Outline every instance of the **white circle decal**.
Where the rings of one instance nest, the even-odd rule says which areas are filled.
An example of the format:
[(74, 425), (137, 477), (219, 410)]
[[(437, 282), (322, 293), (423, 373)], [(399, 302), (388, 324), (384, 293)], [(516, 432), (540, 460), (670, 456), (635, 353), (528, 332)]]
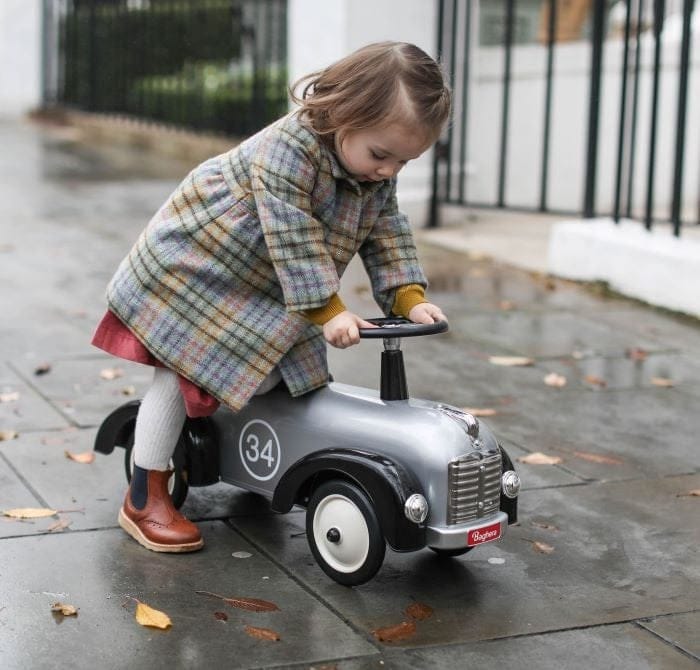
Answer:
[(242, 429), (239, 440), (239, 450), (242, 463), (248, 473), (257, 480), (264, 481), (271, 479), (279, 470), (281, 450), (277, 436), (273, 429), (266, 421), (255, 419), (248, 422)]

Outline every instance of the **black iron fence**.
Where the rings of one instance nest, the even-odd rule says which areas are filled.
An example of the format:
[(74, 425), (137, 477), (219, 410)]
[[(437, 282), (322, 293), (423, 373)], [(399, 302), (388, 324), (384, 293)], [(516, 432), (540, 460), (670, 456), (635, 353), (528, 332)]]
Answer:
[(193, 129), (242, 136), (255, 131), (286, 112), (287, 106), (286, 32), (287, 26), (287, 0), (44, 0), (44, 103), (100, 113), (127, 115)]
[(439, 0), (439, 53), (452, 81), (455, 103), (454, 120), (435, 153), (431, 225), (438, 225), (439, 203), (532, 210), (590, 217), (605, 215), (642, 220), (649, 229), (654, 222), (670, 222), (676, 236), (684, 225), (700, 223), (700, 52), (699, 34), (696, 28), (694, 53), (692, 28), (694, 0)]

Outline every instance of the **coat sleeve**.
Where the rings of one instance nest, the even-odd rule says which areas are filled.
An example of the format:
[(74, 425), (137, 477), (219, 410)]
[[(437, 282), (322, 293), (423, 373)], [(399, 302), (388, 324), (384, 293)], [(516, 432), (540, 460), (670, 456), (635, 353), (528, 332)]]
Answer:
[(326, 247), (323, 224), (312, 215), (311, 196), (319, 169), (320, 154), (315, 156), (301, 141), (281, 128), (272, 128), (266, 137), (262, 139), (251, 166), (251, 181), (258, 214), (267, 248), (281, 287), (286, 308), (291, 312), (313, 309), (326, 305), (331, 297), (338, 292), (340, 285), (336, 267)]
[(391, 182), (389, 196), (368, 236), (359, 250), (365, 268), (369, 276), (375, 300), (385, 314), (390, 314), (395, 301), (396, 288), (410, 284), (416, 284), (427, 288), (427, 281), (419, 262), (408, 218), (399, 211), (396, 195), (396, 179)]

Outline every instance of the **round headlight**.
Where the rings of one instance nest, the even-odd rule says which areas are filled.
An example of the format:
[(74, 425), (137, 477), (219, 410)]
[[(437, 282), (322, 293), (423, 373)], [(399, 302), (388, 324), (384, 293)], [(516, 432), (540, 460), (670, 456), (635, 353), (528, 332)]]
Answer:
[(521, 483), (519, 475), (515, 471), (511, 470), (505, 472), (502, 476), (502, 490), (505, 496), (509, 498), (513, 498), (517, 497), (521, 487)]
[(427, 501), (423, 495), (415, 493), (408, 497), (404, 505), (404, 512), (406, 517), (411, 521), (415, 523), (422, 523), (427, 517), (429, 508)]

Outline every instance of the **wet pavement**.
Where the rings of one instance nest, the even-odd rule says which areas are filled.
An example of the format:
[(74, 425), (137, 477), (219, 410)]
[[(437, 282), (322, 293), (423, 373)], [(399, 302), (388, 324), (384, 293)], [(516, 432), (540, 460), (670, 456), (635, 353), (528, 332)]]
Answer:
[[(546, 668), (700, 668), (700, 495), (699, 467), (700, 324), (611, 295), (420, 242), (421, 254), (432, 285), (431, 297), (447, 311), (451, 330), (445, 335), (403, 341), (411, 395), (493, 412), (486, 420), (515, 460), (537, 451), (562, 459), (558, 465), (516, 464), (525, 485), (520, 498), (520, 522), (502, 540), (445, 562), (428, 550), (405, 554), (390, 552), (375, 579), (350, 589), (330, 581), (313, 560), (305, 538), (303, 509), (274, 515), (264, 499), (223, 484), (191, 490), (184, 511), (199, 523), (207, 545), (199, 554), (176, 556), (148, 553), (119, 530), (115, 519), (126, 486), (120, 450), (86, 465), (67, 459), (64, 452), (90, 452), (99, 422), (116, 406), (143, 393), (150, 379), (149, 369), (108, 358), (88, 345), (92, 329), (104, 309), (103, 288), (143, 225), (190, 166), (132, 150), (83, 145), (74, 133), (25, 124), (0, 124), (0, 428), (6, 438), (0, 442), (0, 510), (45, 506), (60, 512), (52, 517), (21, 521), (0, 516), (0, 668), (311, 668), (435, 668), (516, 666)], [(329, 352), (335, 378), (372, 388), (378, 384), (379, 344), (366, 342), (349, 350)], [(417, 601), (434, 609), (410, 638), (389, 644), (378, 641), (371, 631), (406, 621), (406, 607)], [(367, 316), (376, 314), (362, 270), (353, 264), (340, 291), (351, 308)], [(140, 626), (134, 620), (135, 598), (169, 614), (174, 624), (167, 632)], [(280, 611), (259, 613), (234, 609), (197, 591), (274, 601)], [(489, 361), (490, 356), (531, 356), (529, 367), (502, 367)], [(246, 635), (245, 625), (274, 629), (281, 639), (275, 643)], [(56, 600), (80, 607), (78, 617), (56, 617), (49, 609)], [(566, 378), (566, 386), (553, 388), (543, 381), (550, 372)], [(100, 373), (118, 366), (125, 374), (105, 380)]]

